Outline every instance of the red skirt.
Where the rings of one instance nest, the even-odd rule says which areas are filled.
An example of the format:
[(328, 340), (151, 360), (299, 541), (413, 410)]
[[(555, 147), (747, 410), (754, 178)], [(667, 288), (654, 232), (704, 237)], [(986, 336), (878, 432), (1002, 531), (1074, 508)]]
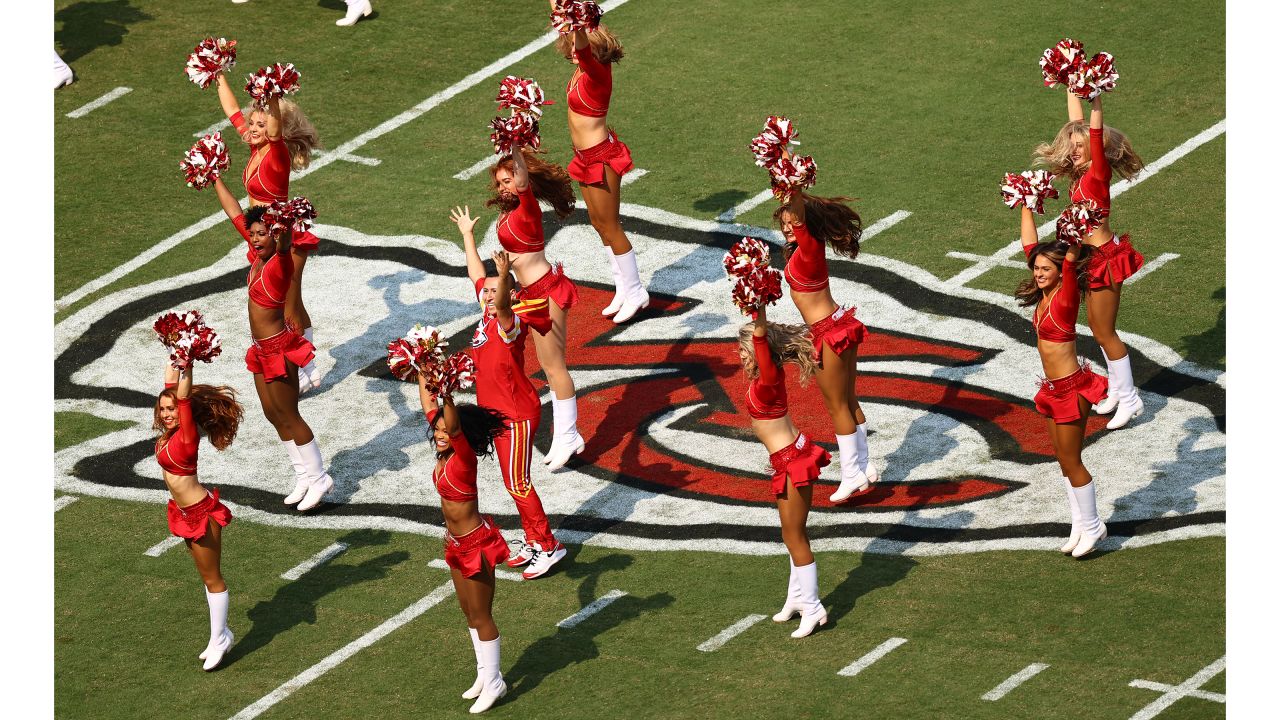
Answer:
[(1106, 377), (1095, 374), (1087, 365), (1076, 372), (1061, 379), (1043, 381), (1034, 399), (1037, 411), (1059, 423), (1067, 423), (1077, 421), (1081, 418), (1077, 396), (1083, 396), (1091, 405), (1100, 401), (1107, 395), (1108, 385)]
[(1111, 240), (1100, 246), (1095, 246), (1089, 260), (1088, 268), (1089, 290), (1105, 288), (1122, 282), (1138, 271), (1144, 265), (1144, 257), (1130, 244), (1129, 235), (1113, 236)]
[(804, 434), (800, 432), (794, 444), (771, 454), (770, 463), (773, 471), (771, 488), (776, 496), (785, 492), (787, 478), (790, 477), (793, 487), (801, 487), (808, 486), (819, 477), (821, 468), (830, 464), (831, 456), (829, 452), (813, 442)]
[(174, 535), (191, 540), (198, 540), (206, 534), (209, 518), (224, 527), (229, 524), (233, 517), (230, 511), (219, 499), (219, 491), (216, 487), (204, 500), (180, 509), (173, 500), (169, 500), (167, 508), (169, 528)]
[(610, 128), (606, 140), (586, 150), (575, 150), (573, 158), (567, 168), (568, 174), (575, 180), (588, 185), (601, 184), (605, 179), (604, 165), (610, 166), (620, 177), (635, 167), (628, 146), (617, 138), (616, 134)]
[(267, 383), (287, 377), (286, 360), (301, 368), (314, 358), (314, 346), (301, 335), (289, 328), (264, 340), (253, 340), (246, 353), (245, 360), (247, 369), (254, 374), (263, 374)]
[(292, 239), (292, 249), (303, 254), (309, 254), (318, 251), (319, 238), (310, 231), (306, 231), (301, 233), (295, 233)]
[(474, 530), (459, 538), (452, 536), (447, 530), (444, 539), (445, 560), (449, 567), (460, 571), (464, 577), (471, 577), (481, 573), (486, 564), (491, 569), (506, 561), (509, 555), (508, 545), (500, 533), (500, 529), (490, 515), (482, 516), (482, 524)]
[(579, 302), (579, 293), (576, 284), (564, 274), (562, 264), (556, 263), (541, 277), (526, 287), (522, 288), (516, 295), (516, 300), (537, 299), (546, 298), (552, 301), (563, 310), (567, 311)]
[(848, 308), (840, 307), (829, 316), (810, 326), (809, 336), (813, 345), (813, 359), (821, 368), (822, 364), (822, 348), (824, 344), (829, 345), (836, 354), (842, 353), (849, 346), (863, 343), (868, 333), (865, 325), (854, 317), (856, 308)]

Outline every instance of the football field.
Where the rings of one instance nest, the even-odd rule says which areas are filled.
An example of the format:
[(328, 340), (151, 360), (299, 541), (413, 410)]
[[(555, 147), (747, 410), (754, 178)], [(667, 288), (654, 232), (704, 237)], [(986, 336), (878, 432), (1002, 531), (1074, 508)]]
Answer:
[[(608, 118), (637, 163), (622, 192), (622, 216), (654, 303), (624, 327), (599, 317), (613, 289), (583, 205), (563, 223), (546, 213), (547, 253), (581, 286), (583, 304), (570, 314), (568, 359), (577, 387), (586, 452), (555, 474), (535, 462), (533, 480), (570, 555), (541, 580), (499, 579), (495, 604), (509, 694), (489, 712), (499, 717), (1213, 718), (1226, 715), (1225, 9), (1196, 2), (1135, 2), (1108, 9), (1104, 24), (1050, 5), (1009, 8), (978, 2), (896, 3), (610, 0), (604, 20), (624, 42)], [(348, 29), (333, 26), (345, 4), (255, 0), (244, 4), (57, 0), (56, 45), (78, 80), (55, 94), (55, 692), (59, 718), (461, 717), (475, 664), (440, 551), (441, 512), (429, 475), (434, 462), (414, 389), (386, 373), (386, 344), (418, 322), (442, 328), (454, 350), (467, 346), (477, 315), (449, 207), (470, 205), (485, 252), (497, 246), (488, 189), (489, 131), (499, 79), (508, 74), (537, 79), (552, 100), (540, 125), (548, 160), (571, 159), (561, 90), (572, 69), (554, 50), (544, 3), (375, 2), (375, 14)], [(809, 524), (831, 623), (802, 641), (768, 619), (785, 599), (787, 568), (761, 448), (743, 412), (735, 310), (719, 259), (744, 234), (780, 244), (765, 176), (746, 147), (767, 114), (790, 116), (819, 168), (815, 194), (851, 196), (866, 229), (857, 261), (829, 256), (835, 299), (856, 306), (872, 335), (859, 352), (859, 386), (883, 483), (847, 507), (828, 503), (839, 468), (824, 471)], [(1062, 90), (1041, 87), (1038, 55), (1065, 35), (1114, 54), (1121, 81), (1104, 99), (1107, 122), (1126, 132), (1148, 168), (1113, 187), (1112, 228), (1129, 233), (1148, 264), (1126, 284), (1118, 322), (1147, 411), (1122, 431), (1090, 419), (1083, 458), (1099, 482), (1099, 508), (1112, 536), (1084, 562), (1055, 552), (1070, 526), (1053, 449), (1031, 402), (1040, 368), (1030, 324), (1010, 294), (1027, 272), (1016, 247), (1017, 216), (999, 202), (1001, 175), (1030, 168), (1032, 150), (1066, 120)], [(279, 502), (293, 478), (240, 359), (246, 348), (243, 247), (210, 193), (185, 188), (177, 162), (199, 135), (225, 128), (215, 94), (190, 84), (181, 67), (193, 45), (210, 34), (238, 40), (237, 79), (270, 62), (293, 62), (303, 75), (296, 99), (318, 129), (324, 148), (289, 190), (314, 202), (322, 251), (307, 263), (304, 290), (325, 382), (301, 401), (337, 485), (328, 501), (304, 517)], [(232, 448), (201, 453), (201, 476), (234, 510), (222, 555), (237, 643), (217, 673), (199, 671), (207, 618), (198, 577), (182, 545), (167, 540), (164, 485), (151, 453), (151, 413), (164, 355), (149, 326), (160, 313), (195, 307), (221, 335), (225, 351), (197, 379), (237, 389), (246, 417)], [(836, 450), (818, 388), (791, 385), (792, 414), (801, 429)], [(510, 534), (520, 525), (492, 461), (481, 461), (481, 506)], [(239, 197), (246, 147), (231, 139), (228, 185)], [(1078, 349), (1097, 366), (1103, 357), (1083, 323)], [(550, 445), (550, 408), (534, 442), (538, 460)], [(786, 299), (770, 319), (800, 322)]]

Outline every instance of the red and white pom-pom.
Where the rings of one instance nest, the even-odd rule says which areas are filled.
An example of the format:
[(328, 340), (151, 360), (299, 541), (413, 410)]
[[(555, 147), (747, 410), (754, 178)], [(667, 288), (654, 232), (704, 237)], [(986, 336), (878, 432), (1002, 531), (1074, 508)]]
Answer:
[(1009, 208), (1015, 208), (1020, 204), (1024, 204), (1035, 213), (1044, 214), (1044, 200), (1058, 198), (1058, 191), (1052, 185), (1054, 175), (1044, 170), (1025, 171), (1020, 174), (1006, 173), (1001, 188), (1003, 201)]
[(473, 386), (475, 375), (475, 363), (471, 356), (465, 352), (460, 351), (450, 356), (441, 366), (438, 385), (438, 394), (444, 396), (452, 396), (456, 391), (468, 389)]
[(746, 276), (758, 267), (768, 267), (770, 262), (770, 254), (768, 244), (758, 238), (744, 237), (732, 245), (725, 255), (723, 262), (726, 273), (730, 278)]
[(289, 211), (292, 229), (299, 234), (311, 229), (317, 216), (317, 212), (307, 198), (299, 196), (289, 201)]
[(1079, 244), (1095, 230), (1106, 216), (1105, 212), (1100, 209), (1095, 201), (1090, 199), (1074, 203), (1067, 207), (1059, 217), (1057, 221), (1057, 239), (1072, 244)]
[(266, 68), (261, 68), (255, 73), (247, 77), (246, 90), (253, 100), (256, 107), (265, 108), (270, 100), (297, 92), (299, 88), (300, 74), (294, 67), (292, 63), (284, 64), (276, 63)]
[(1083, 49), (1082, 44), (1069, 38), (1065, 38), (1052, 47), (1045, 50), (1039, 61), (1046, 87), (1055, 87), (1060, 84), (1069, 85), (1069, 76), (1084, 65)]
[(180, 369), (188, 369), (193, 361), (211, 362), (213, 358), (221, 353), (220, 340), (216, 332), (205, 324), (202, 314), (195, 310), (190, 310), (182, 314), (168, 313), (157, 319), (153, 326), (161, 342), (170, 352), (170, 359), (173, 365)]
[(782, 157), (784, 148), (789, 152), (800, 143), (794, 139), (799, 135), (792, 123), (788, 118), (781, 116), (769, 116), (765, 121), (763, 131), (752, 139), (750, 148), (756, 158), (756, 164), (761, 167), (767, 167)]
[(185, 71), (191, 81), (203, 89), (214, 83), (217, 74), (231, 69), (236, 63), (236, 40), (208, 37), (201, 41), (189, 56), (187, 60)]
[(1068, 87), (1071, 92), (1086, 101), (1091, 101), (1103, 92), (1109, 92), (1114, 89), (1119, 77), (1118, 73), (1115, 69), (1113, 56), (1106, 52), (1102, 52), (1095, 55), (1068, 78)]
[(262, 215), (262, 221), (272, 234), (280, 233), (291, 228), (295, 233), (302, 233), (308, 231), (313, 225), (317, 214), (311, 203), (304, 197), (299, 196), (289, 201), (274, 201)]
[(388, 344), (388, 366), (393, 375), (402, 380), (416, 380), (418, 373), (427, 373), (428, 385), (432, 385), (445, 358), (444, 351), (447, 342), (441, 338), (440, 331), (434, 327), (417, 324), (403, 337)]
[(202, 136), (185, 155), (179, 166), (184, 173), (187, 186), (199, 190), (210, 186), (229, 166), (230, 162), (226, 147), (219, 131), (209, 135)]
[(561, 34), (566, 34), (578, 29), (592, 31), (598, 29), (603, 11), (596, 2), (589, 0), (556, 0), (551, 13), (551, 21), (554, 28)]
[(496, 101), (502, 109), (510, 109), (514, 112), (530, 114), (536, 119), (542, 115), (542, 105), (547, 103), (543, 91), (535, 80), (508, 75), (502, 80)]
[(418, 362), (420, 353), (420, 349), (414, 344), (402, 339), (397, 339), (387, 345), (387, 361), (389, 370), (398, 380), (414, 380), (421, 369)]
[(793, 156), (789, 159), (781, 158), (767, 166), (771, 176), (773, 195), (783, 203), (789, 202), (792, 194), (797, 191), (812, 187), (816, 181), (816, 164), (811, 156)]
[(491, 130), (490, 139), (494, 146), (495, 153), (502, 157), (510, 156), (519, 148), (526, 145), (535, 150), (540, 147), (540, 133), (538, 121), (528, 114), (520, 112), (515, 112), (508, 118), (494, 117), (489, 126)]
[(751, 315), (762, 305), (774, 304), (783, 297), (782, 286), (783, 272), (773, 268), (757, 266), (745, 275), (738, 278), (733, 287), (732, 298), (735, 305), (746, 315)]

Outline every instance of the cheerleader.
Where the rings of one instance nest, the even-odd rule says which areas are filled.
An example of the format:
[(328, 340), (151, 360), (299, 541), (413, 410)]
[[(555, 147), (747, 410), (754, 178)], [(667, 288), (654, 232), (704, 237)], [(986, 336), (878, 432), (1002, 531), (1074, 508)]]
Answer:
[(295, 488), (283, 499), (286, 505), (296, 504), (299, 511), (310, 510), (335, 483), (325, 470), (322, 455), (311, 429), (300, 414), (298, 404), (300, 369), (314, 360), (314, 348), (310, 341), (290, 328), (285, 318), (285, 301), (294, 270), (290, 230), (272, 237), (262, 219), (267, 206), (253, 205), (243, 214), (235, 197), (218, 177), (215, 187), (222, 208), (248, 244), (247, 259), (251, 264), (248, 280), (248, 314), (252, 341), (245, 357), (246, 367), (254, 376), (255, 387), (266, 419), (273, 425), (292, 463), (295, 473)]
[(494, 196), (485, 204), (502, 212), (498, 222), (497, 237), (504, 250), (510, 254), (513, 269), (521, 288), (516, 300), (546, 299), (552, 327), (546, 333), (536, 329), (532, 335), (537, 356), (551, 390), (553, 415), (552, 444), (543, 461), (554, 471), (565, 465), (571, 456), (582, 452), (585, 442), (577, 428), (576, 390), (566, 362), (567, 312), (579, 301), (578, 288), (564, 273), (561, 264), (553, 265), (547, 261), (540, 199), (549, 202), (561, 219), (568, 217), (576, 207), (570, 176), (558, 165), (543, 161), (524, 148), (490, 168)]
[(169, 363), (165, 370), (165, 388), (159, 395), (155, 406), (153, 427), (160, 432), (155, 444), (155, 455), (171, 497), (167, 506), (169, 528), (174, 535), (183, 538), (204, 584), (210, 619), (210, 636), (206, 648), (199, 655), (205, 671), (213, 670), (220, 664), (234, 641), (234, 634), (227, 625), (229, 591), (221, 572), (222, 530), (232, 519), (231, 511), (220, 501), (218, 488), (208, 492), (197, 477), (197, 462), (201, 430), (217, 450), (223, 450), (231, 445), (244, 414), (232, 389), (223, 386), (193, 385), (191, 367), (182, 372)]
[(523, 578), (532, 579), (544, 575), (567, 554), (567, 549), (555, 538), (543, 506), (531, 478), (532, 441), (540, 421), (541, 405), (537, 393), (524, 371), (524, 347), (529, 328), (547, 335), (552, 325), (548, 312), (550, 301), (546, 298), (523, 299), (513, 305), (510, 272), (513, 261), (506, 252), (496, 252), (493, 257), (495, 276), (489, 276), (476, 248), (473, 231), (476, 220), (469, 215), (469, 208), (454, 208), (450, 217), (458, 226), (463, 238), (469, 276), (474, 286), (483, 313), (471, 341), (477, 403), (482, 407), (497, 411), (506, 418), (506, 431), (494, 440), (504, 484), (517, 507), (525, 539), (513, 541), (515, 549), (506, 562), (510, 568), (524, 567)]
[[(224, 74), (217, 74), (218, 95), (222, 109), (241, 137), (251, 148), (250, 157), (242, 174), (242, 179), (250, 200), (251, 207), (289, 199), (290, 170), (302, 170), (309, 166), (313, 150), (320, 146), (317, 132), (312, 124), (296, 104), (288, 100), (273, 98), (265, 110), (254, 109), (247, 119), (240, 109), (235, 95)], [(301, 292), (302, 276), (309, 255), (318, 249), (318, 237), (307, 231), (294, 238), (291, 251), (295, 270), (285, 301), (285, 317), (288, 324), (312, 343), (314, 336), (310, 317), (303, 303)], [(301, 369), (300, 391), (304, 392), (319, 386), (321, 378), (313, 360)]]
[(865, 417), (856, 393), (856, 367), (858, 346), (867, 336), (865, 325), (854, 317), (855, 308), (837, 306), (831, 294), (824, 244), (845, 257), (856, 259), (862, 230), (860, 216), (846, 204), (847, 197), (824, 198), (797, 191), (774, 214), (784, 237), (785, 275), (792, 299), (808, 326), (817, 381), (834, 428), (841, 463), (841, 482), (830, 498), (832, 502), (843, 502), (879, 480), (878, 471), (870, 462)]
[(500, 670), (500, 635), (492, 614), (496, 565), (508, 558), (508, 548), (493, 518), (479, 514), (477, 487), (477, 455), (488, 455), (494, 452), (497, 438), (508, 432), (507, 422), (499, 413), (474, 405), (455, 406), (449, 396), (443, 396), (443, 410), (437, 407), (437, 398), (427, 389), (425, 375), (418, 375), (420, 399), (431, 431), (437, 458), (433, 479), (441, 500), (441, 509), (445, 523), (444, 552), (459, 603), (467, 622), (477, 663), (477, 677), (472, 686), (462, 694), (462, 698), (477, 700), (470, 709), (472, 714), (484, 712), (506, 693), (507, 689)]
[[(1143, 266), (1144, 258), (1130, 243), (1128, 234), (1118, 237), (1112, 232), (1108, 217), (1104, 217), (1101, 225), (1084, 241), (1094, 249), (1088, 263), (1085, 302), (1087, 319), (1095, 339), (1102, 348), (1108, 369), (1106, 398), (1094, 408), (1100, 414), (1116, 413), (1106, 426), (1118, 430), (1143, 411), (1143, 403), (1135, 389), (1128, 350), (1115, 331), (1123, 281)], [(1103, 123), (1101, 95), (1092, 100), (1089, 122), (1085, 123), (1081, 98), (1067, 91), (1068, 120), (1051, 143), (1039, 145), (1035, 150), (1036, 162), (1056, 174), (1064, 174), (1072, 178), (1071, 201), (1093, 200), (1106, 215), (1110, 212), (1110, 182), (1114, 171), (1127, 180), (1139, 173), (1145, 165), (1123, 133)]]
[(1072, 520), (1071, 536), (1060, 550), (1078, 558), (1090, 553), (1107, 535), (1106, 527), (1099, 518), (1096, 505), (1096, 487), (1082, 460), (1082, 448), (1086, 422), (1091, 404), (1101, 400), (1106, 390), (1106, 381), (1078, 362), (1076, 351), (1076, 324), (1081, 296), (1089, 276), (1089, 254), (1096, 251), (1089, 247), (1057, 241), (1039, 243), (1033, 212), (1024, 206), (1021, 218), (1021, 238), (1032, 275), (1018, 286), (1014, 294), (1021, 306), (1035, 306), (1033, 319), (1045, 380), (1035, 398), (1036, 409), (1048, 418), (1048, 428), (1065, 484)]
[[(639, 310), (648, 306), (649, 296), (639, 277), (636, 255), (620, 221), (620, 196), (621, 176), (634, 168), (628, 146), (620, 140), (606, 121), (612, 90), (612, 64), (622, 60), (623, 48), (614, 34), (602, 24), (593, 30), (578, 29), (558, 37), (557, 50), (577, 66), (566, 88), (568, 121), (574, 156), (567, 169), (570, 176), (577, 181), (592, 224), (601, 238), (615, 284), (615, 296), (601, 312), (619, 324), (631, 319)], [(551, 9), (556, 10), (557, 0), (551, 0)]]
[(775, 622), (787, 622), (798, 611), (801, 615), (801, 626), (790, 635), (795, 638), (805, 637), (827, 622), (827, 614), (818, 597), (817, 567), (807, 536), (806, 522), (812, 500), (813, 482), (830, 462), (830, 454), (796, 429), (788, 413), (784, 362), (794, 362), (800, 369), (803, 384), (817, 369), (806, 327), (768, 323), (764, 303), (757, 308), (754, 321), (741, 327), (739, 334), (739, 353), (744, 372), (749, 380), (746, 406), (756, 436), (769, 452), (772, 469), (772, 490), (776, 498), (783, 541), (788, 550), (791, 568), (787, 599), (781, 611), (772, 617)]

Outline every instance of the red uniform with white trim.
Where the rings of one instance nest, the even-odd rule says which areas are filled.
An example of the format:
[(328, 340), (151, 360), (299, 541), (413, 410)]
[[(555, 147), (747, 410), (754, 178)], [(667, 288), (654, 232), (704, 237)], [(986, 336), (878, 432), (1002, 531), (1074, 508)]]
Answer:
[[(1086, 363), (1083, 368), (1064, 378), (1044, 381), (1034, 399), (1037, 410), (1058, 423), (1070, 423), (1080, 418), (1077, 396), (1084, 396), (1092, 406), (1107, 395), (1107, 379), (1093, 373)], [(1045, 311), (1042, 315), (1038, 305), (1032, 320), (1038, 339), (1054, 343), (1074, 342), (1080, 302), (1076, 263), (1072, 260), (1064, 258), (1058, 287), (1051, 294)], [(1024, 245), (1024, 251), (1030, 259), (1034, 245)]]
[[(1127, 233), (1118, 237), (1114, 235), (1110, 240), (1096, 247), (1090, 258), (1088, 268), (1089, 290), (1104, 288), (1120, 283), (1138, 271), (1144, 263), (1144, 257), (1132, 246)], [(1112, 170), (1105, 154), (1104, 128), (1089, 128), (1090, 166), (1087, 172), (1072, 185), (1070, 195), (1072, 203), (1092, 199), (1102, 211), (1109, 214), (1111, 201), (1110, 188)]]
[[(277, 252), (263, 264), (250, 241), (245, 217), (242, 213), (233, 219), (233, 224), (248, 244), (246, 259), (251, 263), (247, 281), (250, 301), (265, 309), (283, 309), (294, 270), (292, 255), (288, 252)], [(265, 381), (269, 383), (287, 376), (286, 360), (301, 368), (314, 359), (314, 346), (301, 335), (290, 328), (268, 338), (252, 340), (245, 357), (246, 368), (252, 373), (264, 375)]]
[[(283, 138), (277, 138), (251, 150), (251, 155), (242, 174), (242, 181), (251, 199), (257, 204), (270, 204), (276, 201), (287, 201), (292, 163), (291, 155)], [(310, 252), (318, 248), (318, 238), (309, 231), (297, 235), (293, 242), (294, 249), (300, 252)], [(247, 139), (249, 121), (238, 111), (229, 118), (239, 134)], [(254, 163), (260, 157), (261, 162)]]
[[(578, 61), (575, 71), (566, 88), (567, 105), (570, 112), (589, 117), (606, 117), (612, 93), (612, 66), (597, 59), (592, 49), (588, 46), (574, 51), (574, 56)], [(629, 149), (610, 128), (605, 140), (592, 147), (581, 150), (575, 149), (575, 155), (566, 169), (572, 178), (585, 184), (594, 185), (605, 181), (605, 166), (611, 167), (620, 177), (635, 167)]]
[[(519, 204), (516, 209), (502, 215), (498, 220), (497, 237), (504, 250), (518, 254), (540, 252), (545, 249), (545, 237), (542, 222), (543, 212), (532, 190), (532, 184), (518, 193)], [(518, 292), (517, 299), (531, 299), (548, 298), (564, 311), (572, 308), (579, 300), (578, 287), (564, 274), (562, 265), (556, 264), (539, 278)], [(546, 330), (538, 329), (542, 334)]]
[[(792, 292), (817, 292), (829, 288), (829, 273), (825, 252), (825, 246), (812, 235), (804, 224), (792, 223), (792, 230), (796, 245), (785, 265), (784, 275)], [(829, 316), (811, 325), (809, 335), (813, 345), (813, 358), (821, 368), (823, 344), (830, 346), (835, 353), (840, 354), (850, 346), (864, 342), (868, 333), (864, 324), (855, 318), (856, 307), (839, 307)]]
[[(754, 420), (767, 420), (785, 418), (788, 413), (788, 408), (784, 369), (775, 363), (766, 338), (752, 335), (753, 348), (759, 375), (748, 385), (747, 404), (748, 415)], [(773, 470), (771, 489), (776, 496), (785, 493), (787, 479), (790, 478), (793, 487), (801, 487), (809, 485), (819, 477), (821, 468), (830, 464), (831, 457), (829, 452), (814, 443), (803, 433), (799, 433), (793, 444), (771, 454), (770, 463)]]
[[(192, 413), (190, 398), (174, 398), (179, 423), (177, 428), (166, 437), (158, 438), (155, 445), (155, 456), (160, 467), (169, 474), (180, 476), (195, 476), (197, 472), (199, 443), (200, 439)], [(232, 519), (231, 511), (219, 501), (219, 491), (215, 488), (204, 500), (180, 509), (171, 498), (167, 505), (169, 528), (174, 535), (196, 541), (206, 534), (208, 520), (212, 519), (221, 526), (226, 526)], [(170, 383), (165, 387), (174, 387)]]
[[(490, 516), (483, 516), (481, 525), (458, 538), (446, 531), (444, 537), (444, 549), (445, 561), (450, 567), (458, 570), (466, 577), (471, 577), (483, 571), (486, 562), (490, 569), (507, 560), (509, 553), (507, 544), (500, 533), (500, 529)], [(460, 430), (450, 435), (451, 453), (444, 463), (438, 463), (433, 473), (433, 480), (441, 499), (453, 502), (473, 502), (477, 500), (477, 456)], [(438, 413), (434, 411), (426, 414), (430, 426), (434, 427)]]

